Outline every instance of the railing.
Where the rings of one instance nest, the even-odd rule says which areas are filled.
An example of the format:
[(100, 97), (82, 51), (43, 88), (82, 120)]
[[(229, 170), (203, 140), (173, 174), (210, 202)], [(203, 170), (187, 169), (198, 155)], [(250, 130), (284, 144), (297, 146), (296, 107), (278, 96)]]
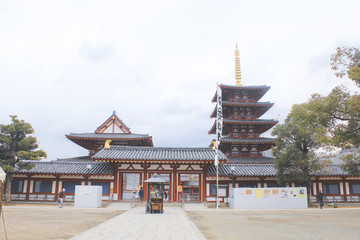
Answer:
[(229, 117), (230, 119), (239, 120), (255, 120), (256, 118), (256, 116), (252, 115), (230, 115)]
[[(360, 195), (335, 195), (331, 196), (324, 196), (324, 202), (327, 203), (341, 203), (356, 202), (360, 202)], [(312, 196), (311, 201), (314, 202), (318, 202), (318, 200), (316, 196)]]
[(181, 197), (182, 202), (195, 201), (199, 201), (199, 195), (197, 194), (182, 194)]

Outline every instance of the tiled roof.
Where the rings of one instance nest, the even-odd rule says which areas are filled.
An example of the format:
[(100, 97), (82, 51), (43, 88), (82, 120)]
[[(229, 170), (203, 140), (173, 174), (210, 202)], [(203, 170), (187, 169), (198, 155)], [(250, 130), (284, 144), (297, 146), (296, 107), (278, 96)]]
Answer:
[[(76, 175), (81, 175), (85, 174), (98, 175), (105, 175), (112, 174), (114, 170), (112, 166), (108, 163), (104, 162), (94, 162), (90, 163), (84, 162), (55, 162), (57, 161), (52, 162), (30, 161), (30, 163), (34, 164), (34, 167), (29, 170), (23, 169), (19, 170), (16, 166), (14, 172), (18, 174), (24, 173), (47, 174), (53, 174)], [(87, 168), (88, 163), (92, 165), (90, 172)]]
[[(98, 160), (156, 160), (183, 161), (187, 160), (192, 161), (209, 161), (214, 160), (215, 152), (212, 148), (188, 148), (150, 147), (140, 147), (118, 146), (111, 146), (111, 148), (103, 149), (94, 155), (93, 159)], [(224, 162), (227, 158), (220, 150), (219, 155), (219, 159)]]
[(279, 121), (275, 121), (274, 119), (262, 119), (248, 120), (244, 120), (228, 119), (223, 119), (223, 122), (238, 124), (275, 124)]
[(341, 164), (343, 163), (342, 158), (343, 157), (349, 154), (360, 154), (360, 149), (358, 148), (352, 147), (348, 149), (345, 149), (341, 150), (341, 152), (336, 156), (329, 159), (331, 160), (333, 164)]
[(51, 161), (54, 162), (92, 162), (92, 160), (90, 156), (82, 156), (80, 157), (64, 158), (58, 158), (57, 160)]
[[(247, 177), (254, 176), (269, 176), (276, 177), (276, 170), (273, 164), (219, 164), (219, 176), (229, 176), (231, 172), (231, 166), (235, 167), (234, 175), (237, 176), (249, 176)], [(326, 167), (321, 171), (311, 175), (316, 176), (329, 176), (327, 177), (336, 176), (348, 176), (348, 174), (341, 169), (339, 165), (331, 165)], [(210, 176), (216, 176), (216, 168), (213, 163), (207, 170), (206, 174)]]
[(274, 105), (274, 103), (266, 102), (254, 102), (256, 103), (248, 102), (236, 102), (226, 101), (222, 101), (223, 106), (224, 105), (239, 106), (250, 106), (248, 107), (256, 106), (254, 107), (261, 106), (266, 106), (270, 107)]
[(263, 85), (249, 86), (244, 86), (228, 85), (222, 84), (218, 86), (221, 88), (227, 88), (242, 89), (270, 89), (270, 86)]
[(152, 137), (147, 134), (136, 134), (130, 133), (132, 134), (118, 133), (71, 133), (68, 135), (66, 135), (66, 137), (71, 138), (93, 139), (124, 139), (128, 140), (135, 139), (150, 138)]
[(265, 144), (268, 143), (273, 143), (276, 141), (272, 138), (235, 138), (223, 137), (219, 140), (222, 142), (226, 142), (241, 143), (250, 143), (248, 144), (255, 143)]
[[(276, 176), (276, 171), (273, 165), (274, 164), (219, 164), (219, 176), (229, 176), (231, 172), (231, 166), (235, 167), (234, 175), (237, 176)], [(212, 176), (216, 175), (216, 167), (213, 163), (207, 170), (206, 174)]]
[(348, 176), (349, 174), (341, 169), (340, 165), (331, 165), (326, 167), (320, 171), (317, 172), (313, 175), (318, 176)]
[(271, 164), (274, 162), (274, 158), (268, 157), (252, 157), (254, 158), (248, 157), (244, 157), (238, 158), (232, 157), (228, 157), (228, 159), (227, 163), (240, 164)]

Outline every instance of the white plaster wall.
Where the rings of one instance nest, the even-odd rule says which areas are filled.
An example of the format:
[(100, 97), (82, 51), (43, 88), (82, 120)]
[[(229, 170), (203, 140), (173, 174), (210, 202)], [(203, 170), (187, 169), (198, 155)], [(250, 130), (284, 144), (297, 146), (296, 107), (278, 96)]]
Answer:
[(350, 187), (349, 182), (345, 182), (345, 185), (347, 194), (350, 194)]
[(316, 182), (313, 182), (313, 195), (316, 195), (317, 190), (317, 186)]
[(34, 180), (30, 180), (30, 193), (34, 192), (33, 191), (33, 188)]
[(56, 190), (56, 181), (52, 181), (52, 188), (51, 193), (53, 193), (54, 194)]
[(28, 180), (24, 180), (23, 191), (23, 193), (26, 193), (28, 184)]
[(340, 194), (342, 194), (343, 196), (344, 192), (343, 183), (341, 182), (339, 183), (340, 187)]

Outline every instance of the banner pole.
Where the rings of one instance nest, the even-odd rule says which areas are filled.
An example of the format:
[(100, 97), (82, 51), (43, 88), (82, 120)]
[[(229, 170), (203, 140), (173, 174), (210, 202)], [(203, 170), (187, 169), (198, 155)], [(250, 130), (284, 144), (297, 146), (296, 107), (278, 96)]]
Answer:
[(218, 108), (219, 108), (218, 104), (219, 104), (218, 88), (218, 84), (217, 82), (217, 87), (216, 92), (217, 90), (217, 111), (216, 128), (216, 209), (217, 211), (219, 207), (218, 190), (218, 174), (219, 156), (219, 148), (218, 144), (219, 138), (219, 113)]

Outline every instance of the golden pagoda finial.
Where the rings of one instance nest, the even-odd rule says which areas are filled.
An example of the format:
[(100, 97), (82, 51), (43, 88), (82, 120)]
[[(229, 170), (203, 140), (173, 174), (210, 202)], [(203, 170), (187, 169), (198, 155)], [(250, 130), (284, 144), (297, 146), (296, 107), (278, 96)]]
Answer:
[(236, 42), (235, 56), (235, 76), (236, 84), (234, 85), (238, 86), (242, 86), (241, 81), (241, 75), (240, 60), (240, 56), (237, 44)]

